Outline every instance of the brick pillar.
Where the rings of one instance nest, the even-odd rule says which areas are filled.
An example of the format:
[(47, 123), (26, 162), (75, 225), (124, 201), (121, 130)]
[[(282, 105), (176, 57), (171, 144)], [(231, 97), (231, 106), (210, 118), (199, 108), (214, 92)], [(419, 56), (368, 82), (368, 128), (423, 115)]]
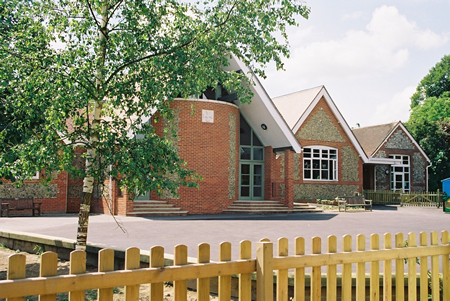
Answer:
[(294, 197), (294, 188), (293, 183), (294, 179), (293, 172), (293, 168), (294, 152), (291, 150), (286, 150), (285, 153), (285, 163), (284, 161), (285, 169), (284, 181), (285, 187), (284, 198), (283, 202), (289, 209), (293, 209)]
[(264, 152), (265, 150), (264, 173), (264, 199), (267, 200), (271, 200), (273, 195), (272, 190), (272, 162), (274, 158), (273, 148), (270, 146), (266, 146)]

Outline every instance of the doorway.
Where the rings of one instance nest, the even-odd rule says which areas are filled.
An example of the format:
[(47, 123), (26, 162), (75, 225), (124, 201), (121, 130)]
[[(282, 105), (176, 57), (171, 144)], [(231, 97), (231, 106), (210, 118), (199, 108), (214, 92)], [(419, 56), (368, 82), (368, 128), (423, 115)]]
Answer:
[(264, 147), (254, 131), (241, 115), (240, 118), (240, 165), (239, 198), (245, 200), (264, 200)]

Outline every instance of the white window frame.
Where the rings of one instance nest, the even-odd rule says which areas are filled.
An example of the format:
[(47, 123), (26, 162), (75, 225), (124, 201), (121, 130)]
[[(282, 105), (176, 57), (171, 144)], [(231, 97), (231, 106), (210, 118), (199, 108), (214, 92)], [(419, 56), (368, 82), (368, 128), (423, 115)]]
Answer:
[[(304, 148), (303, 149), (303, 160), (302, 164), (303, 168), (303, 179), (306, 181), (322, 181), (333, 182), (338, 181), (338, 149), (330, 147), (322, 146), (309, 146)], [(324, 172), (327, 172), (329, 178), (323, 179)], [(327, 167), (323, 167), (323, 162), (327, 162)], [(314, 161), (319, 160), (318, 168)], [(318, 172), (318, 176), (313, 174)]]
[[(388, 156), (391, 159), (402, 160), (402, 164), (391, 165), (390, 180), (390, 190), (394, 191), (409, 192), (411, 191), (411, 161), (409, 155), (392, 154)], [(400, 189), (396, 187), (394, 181), (396, 174), (402, 174), (402, 188)], [(407, 175), (407, 179), (405, 179), (405, 175)], [(409, 184), (405, 187), (405, 183)]]

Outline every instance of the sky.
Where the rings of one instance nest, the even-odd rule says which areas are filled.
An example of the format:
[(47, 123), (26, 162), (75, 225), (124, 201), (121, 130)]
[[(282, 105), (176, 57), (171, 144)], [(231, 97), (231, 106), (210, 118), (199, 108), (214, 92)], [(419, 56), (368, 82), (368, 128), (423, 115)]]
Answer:
[(409, 118), (410, 99), (420, 81), (444, 56), (450, 54), (450, 0), (384, 0), (342, 0), (338, 1), (308, 0), (305, 4), (311, 8), (309, 19), (299, 18), (299, 27), (288, 28), (291, 57), (283, 60), (286, 71), (278, 70), (271, 64), (266, 70), (267, 79), (260, 80), (271, 98), (323, 85), (326, 89), (351, 128), (362, 127), (399, 121), (406, 122)]

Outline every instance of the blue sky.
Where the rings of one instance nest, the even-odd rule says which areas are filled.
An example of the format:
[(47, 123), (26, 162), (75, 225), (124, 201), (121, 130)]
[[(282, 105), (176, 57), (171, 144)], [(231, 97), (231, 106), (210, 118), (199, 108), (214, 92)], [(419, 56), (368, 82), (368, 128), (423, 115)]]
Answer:
[(286, 71), (276, 71), (272, 65), (267, 68), (267, 79), (261, 81), (271, 98), (321, 85), (325, 86), (350, 127), (365, 126), (387, 123), (400, 120), (404, 122), (408, 120), (410, 98), (420, 81), (443, 56), (450, 53), (450, 0), (400, 0), (396, 1), (360, 0), (344, 0), (338, 1), (310, 0), (305, 3), (312, 9), (309, 20), (299, 19), (301, 26), (288, 29), (291, 52), (290, 58), (284, 60)]

